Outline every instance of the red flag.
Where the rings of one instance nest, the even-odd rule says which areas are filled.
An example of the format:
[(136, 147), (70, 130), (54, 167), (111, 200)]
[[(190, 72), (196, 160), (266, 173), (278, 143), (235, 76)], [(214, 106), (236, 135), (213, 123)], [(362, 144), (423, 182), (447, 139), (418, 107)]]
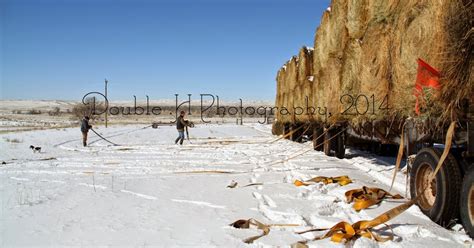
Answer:
[(436, 90), (440, 89), (439, 78), (440, 74), (438, 70), (437, 70), (421, 59), (418, 59), (418, 66), (416, 82), (415, 86), (414, 93), (413, 93), (416, 98), (415, 112), (419, 115), (420, 113), (419, 101), (420, 95), (423, 96), (423, 88), (432, 88)]

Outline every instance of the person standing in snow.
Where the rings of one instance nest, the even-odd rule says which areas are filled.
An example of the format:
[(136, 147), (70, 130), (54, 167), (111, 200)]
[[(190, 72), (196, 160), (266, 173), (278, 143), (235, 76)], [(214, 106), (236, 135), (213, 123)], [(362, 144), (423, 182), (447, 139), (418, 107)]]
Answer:
[(181, 111), (179, 116), (176, 121), (177, 129), (179, 135), (175, 141), (175, 144), (177, 144), (179, 140), (180, 144), (181, 145), (182, 145), (185, 138), (184, 131), (185, 127), (189, 125), (187, 120), (184, 120), (185, 112), (186, 111)]
[(87, 146), (87, 138), (89, 129), (93, 128), (92, 127), (89, 123), (90, 118), (87, 116), (86, 116), (82, 119), (81, 124), (81, 129), (83, 140), (83, 145), (84, 147)]

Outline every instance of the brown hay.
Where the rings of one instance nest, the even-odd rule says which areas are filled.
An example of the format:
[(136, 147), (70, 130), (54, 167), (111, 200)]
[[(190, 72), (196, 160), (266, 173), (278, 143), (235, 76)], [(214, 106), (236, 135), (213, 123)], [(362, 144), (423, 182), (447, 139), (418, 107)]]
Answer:
[[(472, 0), (433, 1), (427, 0), (409, 0), (355, 1), (333, 0), (331, 4), (331, 11), (325, 11), (315, 35), (314, 50), (303, 49), (280, 69), (277, 76), (277, 95), (275, 105), (279, 107), (304, 106), (305, 95), (309, 96), (309, 106), (327, 108), (333, 117), (327, 120), (329, 124), (341, 121), (349, 121), (352, 125), (373, 121), (402, 122), (406, 117), (415, 116), (423, 127), (441, 125), (462, 118), (464, 99), (469, 99), (474, 103), (474, 81), (472, 77), (473, 66), (472, 59), (474, 40), (474, 5)], [(414, 114), (415, 99), (413, 92), (416, 79), (418, 58), (421, 58), (440, 71), (442, 76), (440, 80), (442, 87), (439, 93), (427, 100), (427, 109), (420, 117)], [(340, 115), (350, 105), (340, 102), (340, 97), (346, 93), (356, 98), (361, 95), (369, 96), (374, 95), (377, 109), (387, 94), (390, 111), (378, 111), (374, 114)], [(285, 123), (303, 121), (326, 121), (325, 115), (316, 115), (314, 119), (307, 116), (283, 116), (277, 113), (278, 122)], [(366, 105), (363, 100), (356, 104), (363, 110)], [(312, 80), (307, 80), (308, 76), (312, 76)]]
[(446, 122), (458, 120), (462, 115), (462, 100), (467, 99), (474, 103), (474, 80), (472, 74), (474, 67), (473, 59), (474, 35), (474, 5), (472, 0), (467, 1), (456, 0), (451, 4), (447, 10), (447, 16), (445, 20), (445, 29), (447, 33), (447, 41), (449, 45), (445, 47), (443, 54), (445, 55), (441, 80), (442, 86), (442, 93), (439, 98), (441, 102), (445, 103), (445, 110), (442, 114), (442, 122)]
[(275, 135), (280, 135), (284, 133), (284, 124), (280, 121), (276, 121), (272, 126), (272, 134)]

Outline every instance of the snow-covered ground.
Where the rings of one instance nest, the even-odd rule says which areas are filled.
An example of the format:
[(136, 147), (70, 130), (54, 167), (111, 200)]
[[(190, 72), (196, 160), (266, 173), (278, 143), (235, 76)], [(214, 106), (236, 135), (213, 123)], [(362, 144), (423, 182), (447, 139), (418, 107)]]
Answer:
[[(33, 246), (119, 246), (208, 247), (287, 246), (301, 240), (321, 235), (323, 232), (298, 235), (294, 232), (314, 228), (330, 227), (341, 220), (352, 222), (372, 218), (405, 200), (385, 200), (381, 205), (357, 212), (345, 200), (344, 191), (366, 185), (388, 189), (394, 166), (376, 158), (354, 152), (341, 160), (312, 151), (282, 163), (274, 163), (312, 147), (309, 143), (301, 144), (283, 140), (270, 143), (275, 137), (270, 134), (270, 126), (254, 124), (241, 126), (231, 125), (200, 125), (190, 130), (191, 139), (182, 146), (173, 145), (177, 130), (171, 126), (161, 126), (157, 129), (129, 125), (98, 129), (104, 136), (122, 146), (111, 146), (90, 132), (90, 147), (81, 147), (79, 128), (12, 133), (0, 135), (0, 160), (7, 163), (0, 166), (0, 202), (2, 206), (0, 214), (0, 247)], [(363, 238), (347, 245), (355, 247), (470, 247), (473, 241), (461, 231), (447, 230), (438, 226), (421, 213), (417, 206), (412, 207), (389, 223), (395, 235), (394, 241), (379, 243)], [(254, 218), (266, 224), (297, 224), (297, 227), (272, 227), (270, 233), (248, 246), (242, 239), (259, 234), (259, 230), (235, 229), (228, 225), (236, 220)], [(291, 183), (296, 179), (307, 179), (317, 176), (335, 176), (349, 175), (355, 182), (346, 186), (318, 184), (304, 187), (296, 187)], [(393, 192), (405, 195), (405, 175), (400, 172)], [(316, 247), (346, 247), (326, 239), (308, 243)], [(41, 153), (34, 153), (29, 149), (30, 145), (43, 147)], [(214, 170), (234, 173), (193, 173)], [(264, 183), (256, 186), (238, 187), (253, 182)], [(237, 188), (226, 188), (232, 181), (238, 182)]]

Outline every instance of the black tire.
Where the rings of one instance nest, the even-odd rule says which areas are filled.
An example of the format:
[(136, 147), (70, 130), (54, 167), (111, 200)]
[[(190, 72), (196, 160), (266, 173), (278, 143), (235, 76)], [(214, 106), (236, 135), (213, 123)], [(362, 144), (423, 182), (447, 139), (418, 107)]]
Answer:
[(321, 128), (315, 128), (313, 132), (313, 146), (314, 150), (319, 151), (323, 151), (323, 145), (321, 145), (324, 141), (324, 136), (320, 137), (323, 133), (323, 129)]
[(299, 128), (299, 130), (294, 133), (293, 141), (301, 143), (302, 141), (302, 140), (304, 133), (305, 129), (304, 124), (300, 124), (302, 125), (297, 125), (295, 126), (295, 130)]
[(344, 158), (345, 154), (345, 143), (344, 145), (345, 140), (345, 136), (343, 132), (339, 134), (338, 135), (336, 139), (335, 137), (336, 141), (336, 148), (335, 153), (337, 158), (342, 159)]
[(423, 148), (416, 156), (410, 174), (410, 191), (412, 199), (419, 194), (424, 193), (420, 197), (417, 203), (423, 213), (435, 222), (442, 226), (446, 227), (453, 223), (453, 220), (459, 216), (459, 193), (461, 189), (461, 173), (456, 160), (452, 154), (448, 155), (438, 173), (433, 181), (425, 192), (421, 192), (428, 183), (427, 179), (436, 167), (442, 152), (432, 148)]
[(297, 142), (299, 137), (300, 137), (300, 132), (302, 131), (297, 129), (300, 127), (295, 124), (292, 124), (290, 128), (290, 132), (292, 132), (292, 133), (289, 138), (290, 138), (291, 141), (293, 141)]
[(371, 151), (371, 153), (375, 154), (376, 155), (381, 155), (382, 153), (382, 145), (380, 143), (376, 142), (377, 143), (372, 143), (370, 147)]
[[(285, 125), (284, 123), (283, 130), (283, 135), (285, 136), (291, 131), (290, 126), (287, 122)], [(287, 139), (289, 139), (289, 137), (284, 138)]]
[(333, 140), (328, 140), (330, 139), (332, 135), (330, 134), (332, 133), (331, 131), (327, 131), (324, 136), (324, 140), (323, 151), (325, 154), (325, 155), (329, 156), (333, 155), (331, 153), (331, 149)]
[(474, 167), (472, 164), (470, 170), (465, 174), (463, 182), (462, 187), (460, 198), (460, 217), (465, 230), (471, 238), (474, 238), (474, 180)]

